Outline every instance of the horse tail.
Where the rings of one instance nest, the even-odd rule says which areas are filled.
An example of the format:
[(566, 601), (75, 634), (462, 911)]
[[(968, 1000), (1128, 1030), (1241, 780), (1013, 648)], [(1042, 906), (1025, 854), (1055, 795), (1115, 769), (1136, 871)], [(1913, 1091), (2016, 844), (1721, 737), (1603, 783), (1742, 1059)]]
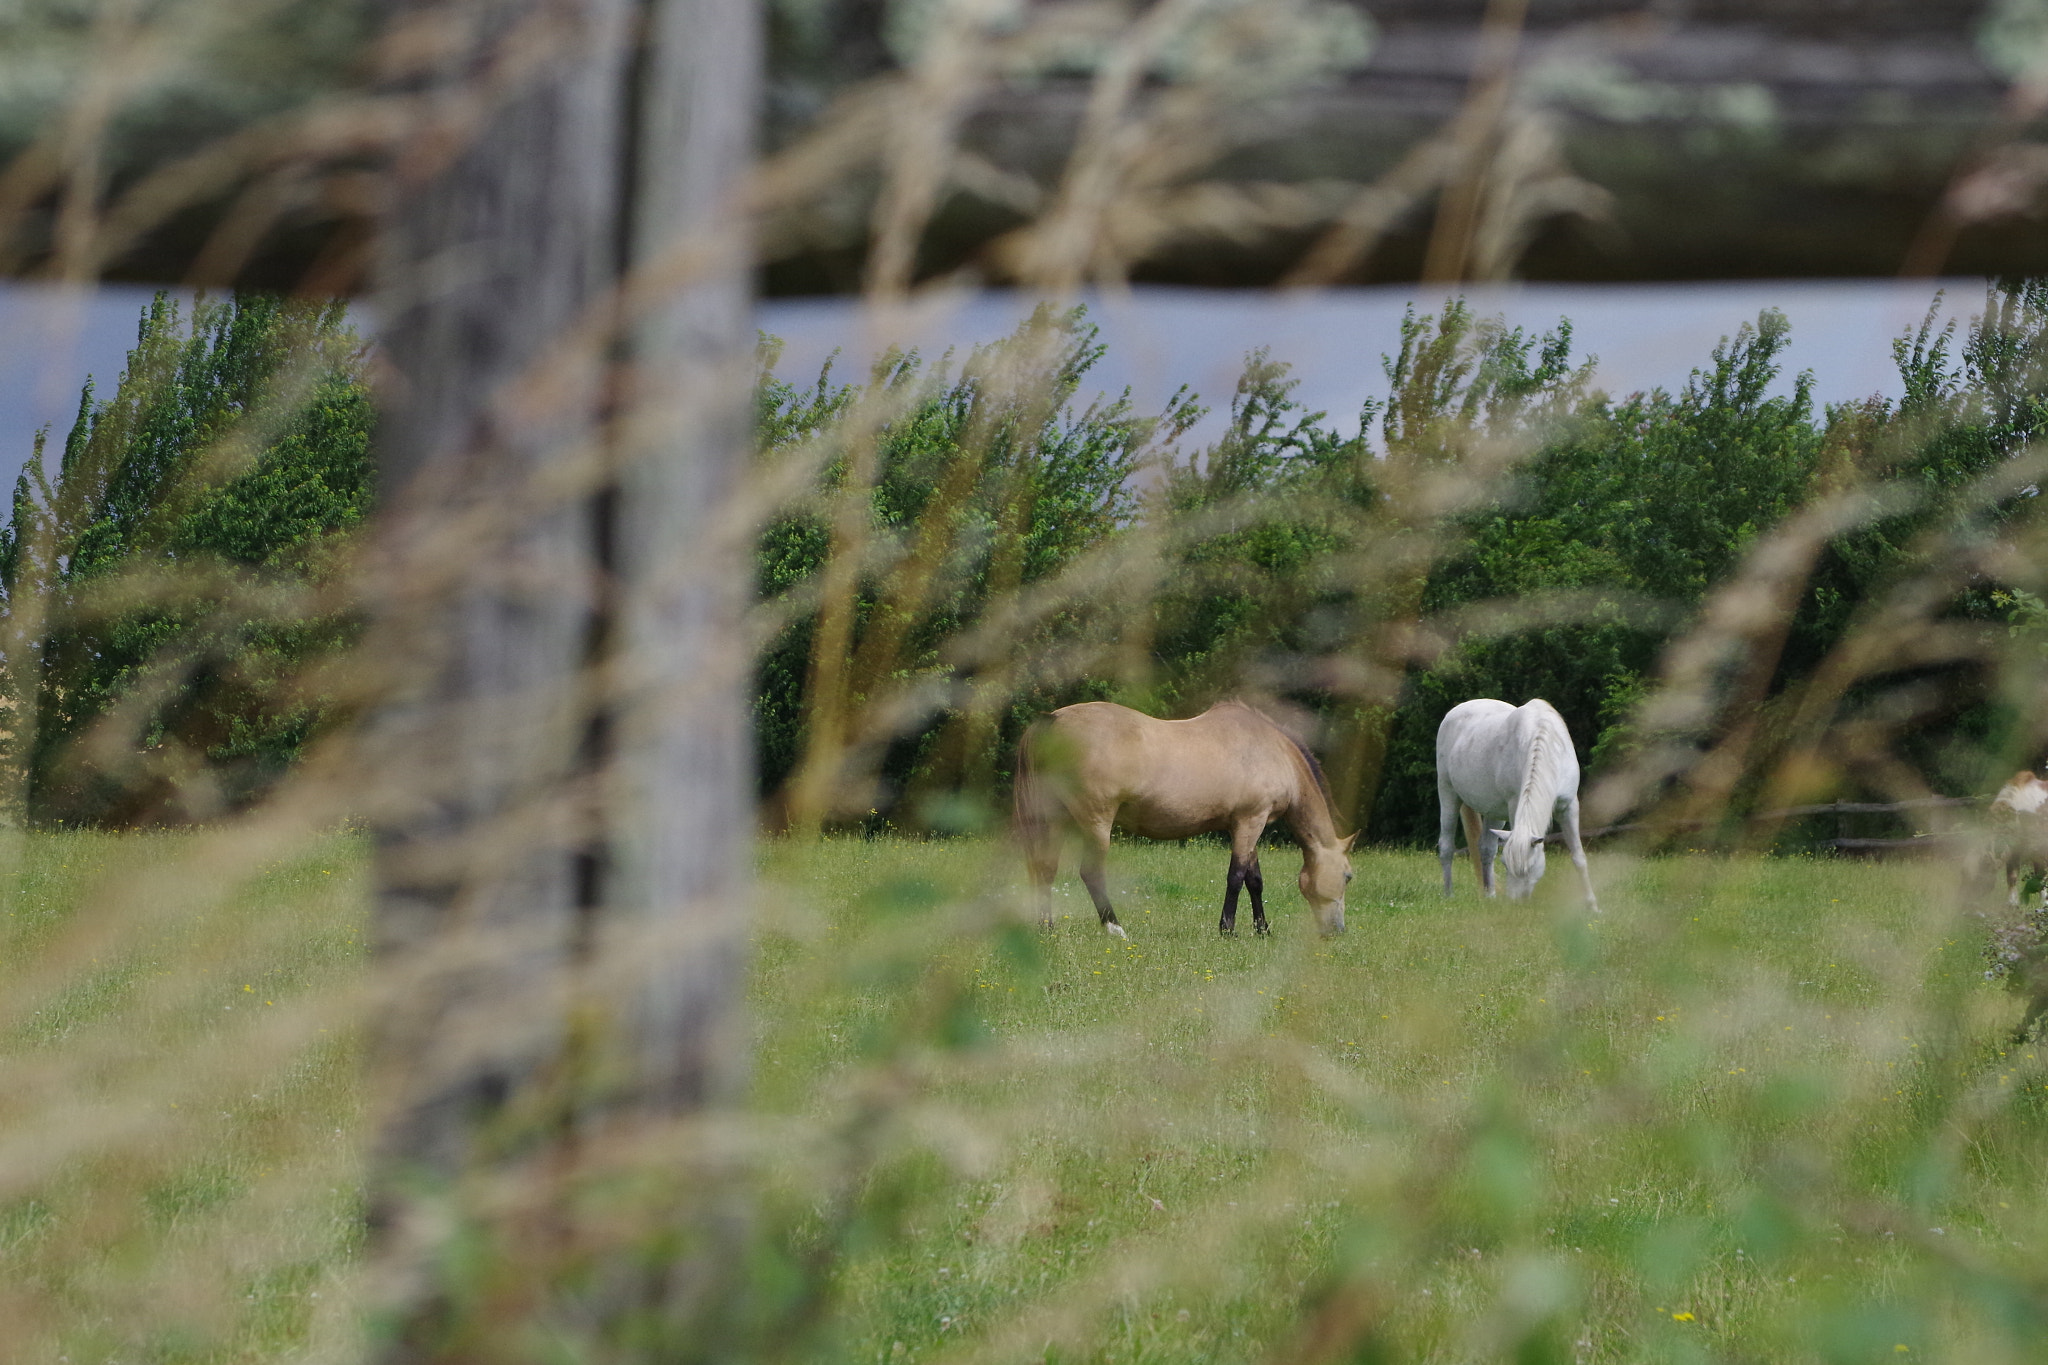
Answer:
[(1480, 818), (1477, 812), (1467, 804), (1460, 802), (1459, 807), (1468, 846), (1468, 851), (1481, 886), (1485, 885), (1485, 871), (1481, 854), (1481, 839)]
[(1042, 722), (1028, 727), (1019, 742), (1013, 789), (1013, 829), (1029, 861), (1036, 862), (1050, 838), (1043, 781), (1033, 752), (1044, 730)]
[(1047, 789), (1037, 750), (1050, 725), (1042, 719), (1029, 726), (1019, 740), (1013, 787), (1013, 835), (1020, 846), (1040, 925), (1049, 929), (1053, 925), (1051, 889), (1057, 873), (1060, 848), (1057, 832), (1052, 828), (1051, 802), (1056, 798)]

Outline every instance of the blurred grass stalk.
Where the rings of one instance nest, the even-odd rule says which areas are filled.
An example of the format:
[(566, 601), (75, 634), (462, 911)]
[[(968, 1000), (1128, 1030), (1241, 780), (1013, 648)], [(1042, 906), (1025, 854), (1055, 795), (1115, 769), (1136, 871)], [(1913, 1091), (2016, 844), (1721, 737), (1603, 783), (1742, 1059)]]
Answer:
[[(1295, 218), (1272, 194), (1202, 178), (1276, 95), (1355, 55), (1350, 12), (1297, 0), (1010, 9), (970, 0), (931, 6), (902, 73), (849, 94), (812, 136), (743, 176), (758, 16), (737, 2), (508, 4), (404, 5), (375, 90), (297, 110), (108, 195), (95, 150), (134, 73), (179, 58), (175, 14), (96, 10), (103, 65), (0, 187), (0, 241), (53, 211), (55, 275), (86, 281), (151, 222), (238, 186), (201, 269), (224, 279), (310, 182), (381, 214), (382, 520), (358, 579), (374, 619), (353, 670), (326, 684), (369, 712), (259, 808), (183, 837), (10, 832), (0, 1229), (9, 1358), (529, 1360), (1190, 1358), (1412, 1359), (2027, 1358), (2042, 1329), (2039, 1060), (2001, 1048), (1952, 875), (1739, 858), (1605, 859), (1610, 922), (1587, 926), (1564, 906), (1436, 906), (1413, 861), (1388, 854), (1366, 883), (1392, 913), (1346, 942), (1225, 946), (1142, 919), (1129, 949), (1019, 929), (1000, 848), (820, 840), (866, 808), (887, 746), (945, 713), (968, 796), (990, 795), (998, 712), (1023, 693), (1090, 676), (1146, 688), (1152, 606), (1177, 552), (1277, 512), (1229, 485), (1229, 448), (1176, 464), (1172, 413), (1132, 435), (1148, 509), (1135, 528), (1035, 581), (1021, 561), (1032, 479), (997, 447), (1065, 402), (1052, 315), (972, 363), (975, 407), (914, 531), (899, 545), (874, 525), (877, 436), (931, 389), (873, 383), (832, 423), (743, 473), (747, 234), (785, 230), (846, 176), (873, 176), (870, 329), (884, 343), (971, 279), (919, 283), (915, 247), (949, 183), (1001, 176), (956, 145), (978, 93), (1082, 62), (1094, 75), (1074, 153), (988, 269), (1052, 299), (1121, 283), (1130, 260), (1175, 233), (1254, 233)], [(1924, 709), (1899, 663), (1976, 662), (2026, 722), (2004, 741), (2013, 762), (2039, 748), (2048, 702), (2032, 642), (1944, 619), (1972, 574), (2043, 594), (2039, 518), (1999, 516), (2040, 472), (2020, 451), (1922, 536), (1913, 563), (1788, 703), (1761, 710), (1789, 602), (1824, 542), (1917, 496), (1887, 476), (1899, 436), (1843, 458), (1813, 505), (1760, 539), (1675, 647), (1599, 800), (1676, 835), (1760, 789), (1781, 805), (1854, 777), (1902, 797), (1926, 788), (1891, 745)], [(1499, 334), (1447, 314), (1406, 335), (1377, 452), (1361, 438), (1337, 479), (1278, 508), (1354, 547), (1331, 562), (1347, 603), (1325, 652), (1211, 681), (1275, 701), (1312, 686), (1355, 702), (1331, 765), (1351, 809), (1366, 813), (1402, 672), (1465, 634), (1582, 610), (1565, 598), (1429, 617), (1422, 584), (1585, 381), (1561, 370), (1530, 390), (1498, 383)], [(1443, 277), (1506, 276), (1535, 215), (1599, 200), (1569, 178), (1513, 83), (1514, 4), (1497, 4), (1466, 113), (1340, 215), (1301, 278), (1336, 279), (1402, 211), (1438, 196)], [(812, 609), (806, 731), (755, 941), (755, 1018), (744, 1015), (753, 804), (744, 759), (750, 645)], [(755, 531), (789, 505), (826, 507), (830, 551), (814, 588), (742, 613)], [(945, 647), (942, 677), (912, 667), (910, 643), (982, 534), (965, 509), (994, 480), (986, 610)], [(1129, 854), (1164, 911), (1205, 896), (1201, 849)], [(9, 687), (22, 687), (47, 600), (9, 600)], [(971, 1315), (946, 1311), (954, 1240), (989, 1247)], [(1778, 1031), (1807, 1038), (1788, 1070), (1759, 1076)], [(308, 288), (349, 283), (364, 261), (338, 251)], [(1625, 1196), (1635, 1222), (1576, 1257)], [(365, 935), (354, 880), (367, 858), (375, 919)], [(360, 1050), (374, 1059), (367, 1116), (352, 1074)], [(1811, 909), (1839, 881), (1851, 909)]]

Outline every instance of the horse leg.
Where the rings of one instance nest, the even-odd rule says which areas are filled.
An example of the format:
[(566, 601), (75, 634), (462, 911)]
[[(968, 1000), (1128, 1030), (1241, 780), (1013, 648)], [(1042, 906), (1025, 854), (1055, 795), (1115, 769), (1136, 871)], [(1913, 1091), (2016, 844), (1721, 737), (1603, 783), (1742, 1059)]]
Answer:
[(2011, 1036), (2011, 1043), (2017, 1045), (2026, 1042), (2037, 1022), (2048, 1013), (2048, 965), (2030, 956), (2018, 965), (2028, 1004), (2027, 1012)]
[(1488, 863), (1482, 858), (1482, 851), (1487, 845), (1487, 837), (1482, 827), (1482, 822), (1477, 812), (1469, 806), (1461, 803), (1458, 808), (1464, 828), (1468, 853), (1474, 866), (1475, 878), (1484, 894), (1491, 894), (1491, 883)]
[(1479, 838), (1476, 847), (1475, 861), (1479, 867), (1482, 894), (1489, 898), (1496, 895), (1494, 868), (1499, 842), (1490, 823), (1473, 812), (1472, 817), (1478, 825)]
[(1255, 930), (1262, 935), (1268, 931), (1262, 903), (1262, 882), (1257, 866), (1257, 841), (1265, 828), (1266, 818), (1262, 812), (1256, 819), (1238, 821), (1231, 830), (1231, 852), (1223, 911), (1219, 923), (1219, 934), (1234, 936), (1237, 903), (1241, 888), (1252, 884)]
[(1593, 914), (1598, 915), (1600, 911), (1591, 880), (1588, 864), (1581, 844), (1578, 799), (1574, 796), (1563, 805), (1560, 821), (1570, 857), (1581, 877), (1589, 908)]
[(1062, 842), (1073, 825), (1072, 812), (1048, 785), (1033, 758), (1034, 733), (1027, 733), (1018, 750), (1018, 764), (1013, 795), (1013, 824), (1020, 843), (1041, 929), (1050, 930), (1053, 926), (1052, 888), (1058, 872)]
[(1438, 788), (1440, 812), (1438, 850), (1442, 870), (1444, 895), (1448, 898), (1452, 893), (1452, 869), (1455, 858), (1455, 833), (1460, 805), (1440, 777)]
[(1255, 933), (1262, 936), (1269, 933), (1269, 927), (1262, 900), (1263, 878), (1258, 859), (1257, 849), (1255, 844), (1244, 881), (1245, 887), (1249, 892), (1253, 909)]
[(1247, 870), (1240, 862), (1233, 850), (1229, 863), (1226, 880), (1226, 888), (1222, 911), (1219, 920), (1219, 934), (1226, 937), (1235, 937), (1235, 923), (1239, 893), (1246, 880)]
[(2010, 1044), (2015, 1045), (2024, 1044), (2028, 1039), (2036, 1023), (2044, 1014), (2048, 1014), (2048, 992), (2038, 989), (2030, 995), (2030, 1001), (2026, 1015), (2010, 1036)]
[(1080, 875), (1097, 910), (1100, 922), (1107, 932), (1118, 939), (1127, 937), (1114, 912), (1107, 893), (1106, 880), (1106, 859), (1109, 841), (1109, 827), (1105, 825), (1096, 829), (1085, 831), (1080, 864)]
[(1026, 832), (1024, 840), (1024, 851), (1028, 878), (1037, 908), (1040, 927), (1049, 930), (1054, 926), (1052, 888), (1057, 876), (1060, 852), (1057, 831), (1040, 828)]

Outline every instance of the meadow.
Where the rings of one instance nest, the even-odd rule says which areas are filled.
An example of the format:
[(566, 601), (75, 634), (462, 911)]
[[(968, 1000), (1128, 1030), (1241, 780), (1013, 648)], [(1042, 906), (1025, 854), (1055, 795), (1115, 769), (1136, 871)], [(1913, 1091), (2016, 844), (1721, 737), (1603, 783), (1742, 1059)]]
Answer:
[[(2007, 1045), (2020, 1003), (1983, 977), (1982, 943), (1949, 865), (1594, 852), (1605, 914), (1590, 920), (1556, 866), (1533, 903), (1480, 900), (1466, 863), (1447, 902), (1431, 854), (1361, 853), (1342, 938), (1318, 939), (1292, 886), (1293, 850), (1266, 851), (1274, 935), (1219, 939), (1220, 846), (1118, 844), (1110, 873), (1130, 942), (1107, 942), (1070, 874), (1052, 934), (1019, 923), (1016, 863), (993, 841), (835, 838), (765, 845), (753, 984), (751, 1105), (740, 1121), (754, 1174), (750, 1326), (733, 1359), (845, 1361), (2039, 1360), (2042, 1250), (2048, 1249), (2048, 1069), (2036, 1047)], [(193, 879), (221, 854), (208, 835), (48, 834), (13, 838), (1, 956), (7, 1084), (0, 1091), (0, 1360), (153, 1362), (348, 1359), (359, 1342), (365, 847), (352, 835), (266, 854), (228, 895)]]
[[(2019, 1006), (1983, 979), (1980, 938), (1958, 914), (1953, 867), (1805, 859), (1594, 856), (1606, 914), (1591, 920), (1556, 867), (1533, 903), (1480, 900), (1466, 863), (1447, 902), (1431, 855), (1380, 851), (1359, 856), (1345, 936), (1320, 940), (1292, 886), (1292, 850), (1266, 853), (1277, 910), (1272, 938), (1219, 939), (1214, 925), (1224, 857), (1219, 846), (1119, 845), (1111, 869), (1130, 943), (1105, 942), (1078, 882), (1063, 880), (1058, 930), (1047, 938), (1009, 922), (1009, 864), (990, 846), (879, 840), (772, 849), (768, 883), (791, 923), (764, 936), (758, 974), (759, 1108), (833, 1141), (806, 1154), (864, 1182), (808, 1233), (839, 1244), (830, 1358), (1187, 1361), (1331, 1359), (1323, 1343), (1367, 1342), (1337, 1358), (1394, 1360), (2037, 1359), (2048, 1075), (2037, 1049), (2006, 1044)], [(833, 1182), (788, 1178), (809, 1209)]]

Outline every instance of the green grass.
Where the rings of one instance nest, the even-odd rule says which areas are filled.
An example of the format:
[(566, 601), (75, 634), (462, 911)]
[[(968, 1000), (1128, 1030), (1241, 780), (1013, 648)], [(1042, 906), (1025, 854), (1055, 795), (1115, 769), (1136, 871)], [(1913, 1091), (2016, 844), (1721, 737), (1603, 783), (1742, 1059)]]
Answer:
[(344, 991), (362, 975), (362, 841), (338, 836), (310, 846), (268, 846), (259, 835), (74, 835), (0, 836), (5, 896), (0, 911), (0, 1283), (0, 1361), (221, 1362), (292, 1360), (348, 1333), (346, 1306), (361, 1234), (359, 1061)]
[[(1050, 937), (1005, 923), (1014, 870), (997, 850), (961, 844), (836, 841), (770, 850), (767, 874), (784, 927), (764, 935), (757, 979), (759, 1105), (804, 1133), (781, 1168), (792, 1245), (831, 1246), (840, 1260), (817, 1340), (825, 1358), (888, 1361), (988, 1352), (995, 1359), (1222, 1361), (1312, 1358), (1320, 1331), (1398, 1360), (2032, 1359), (2047, 1203), (2048, 1072), (2036, 1050), (2004, 1047), (2018, 1004), (1983, 981), (1976, 938), (1957, 921), (1947, 869), (1821, 861), (1595, 857), (1606, 915), (1590, 920), (1556, 869), (1534, 903), (1482, 902), (1461, 863), (1458, 896), (1443, 899), (1433, 856), (1361, 854), (1342, 939), (1320, 941), (1292, 884), (1292, 851), (1267, 852), (1275, 936), (1222, 941), (1214, 932), (1224, 858), (1216, 846), (1118, 846), (1112, 886), (1132, 942), (1106, 941), (1077, 883), (1065, 879)], [(880, 1087), (888, 1107), (853, 1102)]]
[[(837, 839), (766, 847), (753, 983), (754, 1061), (748, 1143), (757, 1174), (750, 1361), (2027, 1361), (2041, 1358), (2048, 1217), (2048, 1058), (2003, 1044), (2020, 1005), (1988, 982), (1947, 868), (1782, 859), (1594, 857), (1606, 915), (1590, 920), (1556, 867), (1535, 902), (1481, 901), (1464, 864), (1446, 902), (1432, 856), (1361, 854), (1343, 938), (1316, 938), (1286, 848), (1267, 851), (1272, 937), (1215, 935), (1224, 853), (1214, 845), (1118, 845), (1110, 873), (1130, 942), (1106, 941), (1077, 883), (1063, 878), (1052, 934), (1020, 922), (1016, 863), (994, 843)], [(346, 1356), (360, 1252), (362, 1103), (351, 1020), (362, 975), (363, 847), (353, 838), (275, 849), (214, 836), (79, 836), (12, 842), (0, 955), (0, 1360), (243, 1362)]]

